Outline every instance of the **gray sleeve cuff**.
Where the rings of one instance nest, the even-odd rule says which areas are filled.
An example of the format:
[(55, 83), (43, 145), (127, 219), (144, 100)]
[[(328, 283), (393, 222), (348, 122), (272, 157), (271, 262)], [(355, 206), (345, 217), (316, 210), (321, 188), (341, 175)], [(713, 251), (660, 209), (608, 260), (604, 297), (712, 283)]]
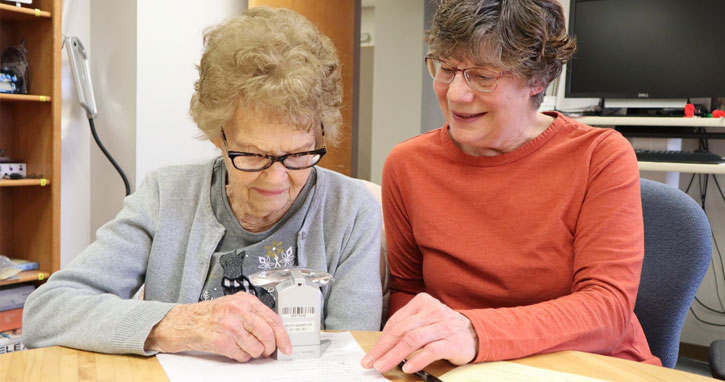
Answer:
[(128, 353), (148, 356), (156, 354), (156, 351), (148, 351), (144, 349), (145, 342), (150, 332), (155, 325), (164, 318), (168, 311), (176, 305), (172, 303), (166, 303), (150, 301), (146, 301), (141, 304), (134, 306), (120, 321), (115, 329), (111, 339), (111, 347), (118, 353)]

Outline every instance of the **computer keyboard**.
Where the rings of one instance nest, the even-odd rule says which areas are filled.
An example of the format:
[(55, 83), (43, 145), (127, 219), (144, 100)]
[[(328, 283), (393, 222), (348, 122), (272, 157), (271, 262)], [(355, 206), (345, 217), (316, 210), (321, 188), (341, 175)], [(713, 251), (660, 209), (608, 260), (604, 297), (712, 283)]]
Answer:
[(658, 150), (651, 150), (635, 149), (635, 151), (638, 161), (665, 162), (699, 163), (712, 164), (721, 163), (725, 161), (721, 156), (707, 151), (694, 151), (696, 152), (684, 151)]

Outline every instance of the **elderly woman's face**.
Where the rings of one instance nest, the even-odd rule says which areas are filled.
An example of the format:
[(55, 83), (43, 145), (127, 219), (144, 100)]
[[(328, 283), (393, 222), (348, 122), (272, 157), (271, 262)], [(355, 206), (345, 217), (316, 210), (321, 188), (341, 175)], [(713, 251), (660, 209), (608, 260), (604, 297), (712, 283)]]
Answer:
[[(469, 87), (461, 72), (457, 72), (453, 80), (450, 84), (433, 81), (435, 91), (443, 114), (450, 127), (451, 137), (465, 152), (476, 155), (486, 155), (487, 150), (499, 150), (530, 126), (526, 124), (537, 111), (532, 105), (530, 98), (537, 91), (526, 85), (525, 81), (506, 72), (498, 81), (495, 90), (488, 92), (475, 91)], [(451, 58), (444, 58), (445, 61), (456, 68), (463, 69), (476, 66), (468, 60), (458, 60)], [(498, 71), (501, 69), (489, 68)]]
[[(246, 228), (245, 222), (250, 222), (254, 225), (261, 224), (262, 228), (274, 223), (282, 217), (292, 204), (306, 183), (312, 168), (291, 170), (284, 167), (281, 162), (276, 162), (270, 167), (262, 171), (254, 172), (241, 171), (235, 168), (227, 155), (224, 155), (228, 176), (227, 194), (231, 207), (242, 225)], [(237, 110), (229, 122), (225, 124), (224, 129), (229, 150), (272, 155), (277, 156), (315, 149), (315, 133), (302, 131), (273, 116), (253, 111)], [(223, 143), (217, 143), (224, 153)]]

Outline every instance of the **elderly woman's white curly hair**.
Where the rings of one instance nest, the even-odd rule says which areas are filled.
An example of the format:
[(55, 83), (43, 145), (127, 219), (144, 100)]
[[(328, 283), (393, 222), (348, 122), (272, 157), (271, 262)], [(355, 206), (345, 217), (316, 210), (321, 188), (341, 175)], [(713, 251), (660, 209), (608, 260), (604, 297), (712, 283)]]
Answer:
[(289, 123), (299, 130), (309, 131), (322, 123), (329, 143), (337, 142), (341, 116), (342, 92), (340, 66), (333, 43), (305, 18), (290, 10), (256, 7), (219, 25), (207, 29), (204, 34), (204, 50), (198, 70), (199, 76), (190, 104), (190, 114), (203, 133), (203, 138), (212, 139), (220, 133), (222, 125), (230, 118), (237, 106), (266, 113)]

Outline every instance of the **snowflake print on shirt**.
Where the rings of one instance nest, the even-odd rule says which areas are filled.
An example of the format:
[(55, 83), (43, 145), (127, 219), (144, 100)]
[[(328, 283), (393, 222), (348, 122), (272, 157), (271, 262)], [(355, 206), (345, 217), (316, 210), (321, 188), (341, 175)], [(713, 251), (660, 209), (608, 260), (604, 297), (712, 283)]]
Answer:
[(258, 256), (259, 261), (258, 268), (262, 270), (267, 270), (277, 268), (294, 266), (294, 256), (292, 246), (288, 247), (286, 251), (283, 249), (283, 245), (281, 241), (272, 241), (272, 245), (265, 246), (266, 256)]

